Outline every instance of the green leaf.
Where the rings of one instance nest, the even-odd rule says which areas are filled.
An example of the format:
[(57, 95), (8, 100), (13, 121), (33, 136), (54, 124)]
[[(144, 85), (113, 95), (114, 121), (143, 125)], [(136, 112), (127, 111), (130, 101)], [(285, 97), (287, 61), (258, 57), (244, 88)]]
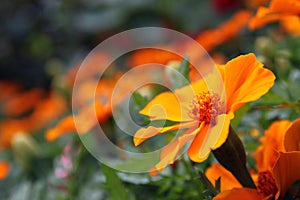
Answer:
[(231, 121), (231, 125), (233, 129), (236, 129), (238, 125), (241, 121), (244, 115), (248, 112), (250, 108), (250, 104), (245, 104), (245, 105), (240, 108), (240, 109), (236, 111), (234, 119)]
[(189, 84), (190, 83), (189, 74), (190, 69), (189, 66), (189, 61), (187, 56), (185, 56), (183, 60), (179, 63), (179, 66), (177, 63), (168, 65), (166, 69), (167, 71), (167, 76), (171, 84), (173, 90), (174, 89), (180, 88), (182, 87)]
[(189, 60), (187, 56), (185, 56), (183, 60), (181, 62), (179, 68), (179, 70), (178, 70), (183, 76), (186, 80), (184, 80), (184, 82), (188, 81), (189, 84), (190, 80), (189, 75), (190, 70), (189, 65)]
[(111, 197), (112, 200), (125, 200), (123, 199), (133, 200), (135, 199), (134, 195), (127, 190), (124, 185), (120, 179), (117, 175), (115, 170), (103, 164), (102, 165), (102, 170), (104, 174), (106, 177), (106, 182), (105, 184), (107, 188), (109, 193), (110, 193)]
[(141, 93), (135, 92), (132, 93), (132, 98), (134, 102), (140, 109), (144, 108), (147, 104), (148, 103), (148, 99), (140, 94)]

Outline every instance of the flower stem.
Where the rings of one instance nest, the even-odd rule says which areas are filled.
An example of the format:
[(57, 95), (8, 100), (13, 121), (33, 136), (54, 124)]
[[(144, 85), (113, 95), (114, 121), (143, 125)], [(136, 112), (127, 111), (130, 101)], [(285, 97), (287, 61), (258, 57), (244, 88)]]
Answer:
[(232, 128), (230, 126), (228, 137), (226, 141), (222, 146), (217, 149), (212, 151), (215, 157), (221, 165), (231, 172), (240, 183), (243, 187), (256, 188), (256, 187), (252, 179), (246, 166), (246, 157), (245, 150), (241, 141)]

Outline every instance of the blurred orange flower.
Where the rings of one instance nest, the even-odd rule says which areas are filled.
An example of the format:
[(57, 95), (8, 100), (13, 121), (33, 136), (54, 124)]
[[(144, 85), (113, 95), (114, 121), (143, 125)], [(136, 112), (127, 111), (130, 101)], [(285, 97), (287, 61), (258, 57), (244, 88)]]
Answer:
[(42, 89), (36, 88), (28, 91), (26, 91), (20, 92), (10, 98), (6, 100), (4, 105), (3, 106), (3, 112), (5, 115), (12, 116), (18, 116), (24, 114), (24, 113), (29, 111), (34, 108), (34, 106), (39, 102), (37, 101), (41, 101), (45, 94), (45, 93)]
[(10, 81), (0, 81), (0, 92), (1, 90), (0, 101), (1, 103), (5, 102), (12, 97), (17, 94), (21, 91), (21, 86), (18, 84), (14, 82)]
[(233, 38), (247, 25), (249, 21), (251, 16), (250, 12), (245, 10), (241, 10), (233, 15), (229, 20), (225, 22), (220, 25), (215, 29), (203, 31), (204, 32), (200, 33), (196, 39), (207, 51), (211, 51), (212, 50), (217, 46)]
[(20, 118), (6, 119), (0, 122), (0, 149), (10, 147), (13, 139), (15, 135), (21, 132), (27, 134), (31, 134), (44, 127), (48, 123), (56, 118), (64, 112), (66, 108), (66, 104), (63, 98), (57, 94), (52, 92), (44, 98), (40, 100), (34, 105), (32, 113), (29, 114)]
[(9, 163), (5, 161), (0, 161), (0, 181), (6, 178), (9, 172), (10, 168)]
[[(224, 176), (222, 175), (230, 173), (226, 169), (219, 165), (216, 167), (211, 167), (207, 170), (206, 174), (210, 181), (214, 184), (214, 181), (221, 176), (221, 184), (226, 183), (227, 190), (221, 187), (221, 193), (213, 199), (239, 199), (238, 195), (254, 199), (274, 199), (283, 198), (289, 195), (289, 189), (294, 183), (300, 179), (300, 149), (299, 145), (300, 139), (300, 118), (292, 123), (286, 120), (276, 122), (272, 124), (268, 130), (266, 130), (264, 139), (262, 141), (262, 146), (257, 151), (256, 156), (258, 171), (258, 173), (251, 173), (257, 186), (257, 190), (246, 188), (241, 188), (241, 186), (237, 186), (235, 178), (231, 174)], [(266, 160), (262, 162), (262, 158)]]
[(143, 49), (139, 50), (132, 55), (129, 59), (128, 61), (132, 68), (133, 67), (150, 63), (157, 63), (165, 65), (170, 61), (173, 60), (178, 60), (176, 61), (182, 60), (181, 56), (175, 54), (165, 50), (161, 49), (147, 48), (149, 49)]
[[(182, 148), (188, 142), (193, 140), (189, 148), (188, 153), (190, 159), (196, 162), (203, 162), (209, 155), (210, 151), (219, 148), (226, 140), (228, 135), (230, 120), (234, 118), (234, 112), (246, 103), (257, 99), (268, 91), (274, 83), (275, 77), (272, 72), (264, 68), (262, 63), (258, 62), (254, 54), (250, 54), (240, 56), (230, 61), (225, 65), (219, 65), (209, 74), (204, 78), (185, 87), (175, 90), (175, 92), (164, 92), (155, 97), (140, 113), (149, 116), (151, 120), (168, 120), (178, 122), (173, 125), (161, 128), (151, 126), (139, 129), (134, 136), (134, 144), (137, 146), (147, 139), (156, 135), (170, 131), (182, 129), (187, 129), (173, 141), (162, 149), (160, 162), (155, 167), (159, 170), (164, 169), (168, 164), (172, 164)], [(206, 83), (213, 84), (213, 88), (209, 88)], [(220, 75), (222, 80), (218, 80)]]
[(254, 30), (261, 27), (266, 26), (264, 25), (274, 22), (279, 21), (286, 32), (296, 35), (300, 35), (300, 16), (299, 18), (300, 10), (300, 1), (298, 0), (271, 0), (269, 8), (264, 7), (260, 7), (257, 12), (256, 16), (251, 19), (249, 25), (250, 29)]
[[(99, 81), (98, 86), (96, 90), (96, 94), (95, 94), (97, 98), (94, 106), (90, 101), (94, 96), (93, 92), (91, 92), (91, 87), (96, 83), (92, 82), (87, 82), (80, 85), (79, 90), (85, 92), (86, 94), (81, 96), (77, 99), (76, 103), (80, 108), (76, 115), (77, 127), (80, 128), (80, 133), (85, 133), (89, 131), (97, 122), (90, 118), (95, 111), (97, 116), (98, 122), (103, 122), (108, 119), (111, 115), (111, 98), (114, 86), (117, 79), (104, 79)], [(48, 130), (47, 131), (45, 136), (48, 141), (52, 141), (58, 138), (63, 135), (74, 132), (77, 132), (75, 121), (74, 115), (69, 115), (64, 118), (54, 127)]]

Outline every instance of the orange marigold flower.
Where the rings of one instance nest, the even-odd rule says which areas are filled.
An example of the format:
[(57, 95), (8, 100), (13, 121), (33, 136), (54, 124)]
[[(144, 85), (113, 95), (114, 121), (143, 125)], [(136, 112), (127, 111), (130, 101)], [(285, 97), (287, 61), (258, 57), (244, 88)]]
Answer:
[[(294, 194), (292, 186), (300, 180), (300, 149), (299, 145), (300, 139), (300, 118), (292, 123), (286, 120), (275, 122), (270, 127), (265, 133), (266, 135), (261, 146), (269, 146), (263, 150), (259, 149), (259, 156), (257, 160), (258, 169), (258, 173), (253, 175), (257, 188), (257, 190), (245, 188), (240, 188), (240, 186), (236, 186), (236, 182), (232, 175), (223, 175), (229, 173), (226, 169), (219, 165), (216, 167), (212, 167), (208, 169), (206, 174), (212, 183), (219, 177), (221, 176), (221, 184), (226, 182), (226, 187), (230, 189), (225, 191), (221, 189), (222, 192), (213, 199), (221, 200), (238, 199), (238, 195), (245, 197), (252, 197), (252, 199), (284, 199), (293, 195), (299, 195), (299, 190)], [(261, 163), (261, 158), (266, 159), (266, 162)], [(272, 156), (276, 156), (275, 162)], [(271, 154), (272, 160), (270, 158), (268, 154)], [(262, 157), (260, 154), (264, 154)], [(299, 188), (299, 185), (295, 187)], [(276, 155), (274, 153), (276, 150)]]
[(249, 25), (250, 29), (254, 30), (261, 27), (265, 26), (265, 25), (273, 22), (280, 21), (281, 24), (284, 29), (291, 34), (300, 35), (300, 16), (299, 18), (300, 10), (300, 0), (272, 0), (270, 4), (269, 8), (264, 7), (260, 7), (257, 12), (256, 16), (251, 19)]
[[(191, 160), (198, 162), (204, 161), (209, 155), (210, 151), (218, 148), (226, 141), (228, 134), (230, 122), (234, 117), (234, 112), (246, 103), (257, 99), (263, 95), (273, 86), (275, 78), (274, 74), (270, 71), (264, 68), (262, 63), (258, 62), (254, 54), (249, 54), (240, 56), (230, 61), (225, 65), (219, 65), (209, 74), (202, 79), (189, 85), (171, 92), (164, 92), (155, 97), (140, 113), (149, 116), (151, 120), (170, 120), (178, 123), (171, 126), (160, 128), (152, 126), (139, 129), (134, 136), (134, 143), (136, 146), (140, 144), (145, 140), (158, 134), (181, 129), (187, 130), (181, 134), (172, 142), (162, 149), (160, 162), (156, 165), (156, 169), (161, 170), (169, 164), (172, 164), (182, 148), (188, 142), (193, 140), (188, 150), (188, 154)], [(213, 88), (209, 88), (206, 83), (213, 84)], [(222, 80), (217, 79), (221, 75)]]
[(6, 178), (9, 172), (10, 168), (10, 166), (8, 162), (4, 161), (0, 161), (0, 180), (2, 180)]

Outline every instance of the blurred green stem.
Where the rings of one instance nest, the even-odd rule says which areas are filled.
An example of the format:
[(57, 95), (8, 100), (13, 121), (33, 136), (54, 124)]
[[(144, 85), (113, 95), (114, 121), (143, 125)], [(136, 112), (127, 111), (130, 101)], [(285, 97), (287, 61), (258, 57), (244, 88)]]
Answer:
[(293, 108), (300, 109), (300, 100), (296, 101), (298, 102), (292, 103), (284, 103), (280, 105), (272, 106), (268, 105), (262, 106), (253, 107), (253, 110), (277, 110), (282, 109)]

